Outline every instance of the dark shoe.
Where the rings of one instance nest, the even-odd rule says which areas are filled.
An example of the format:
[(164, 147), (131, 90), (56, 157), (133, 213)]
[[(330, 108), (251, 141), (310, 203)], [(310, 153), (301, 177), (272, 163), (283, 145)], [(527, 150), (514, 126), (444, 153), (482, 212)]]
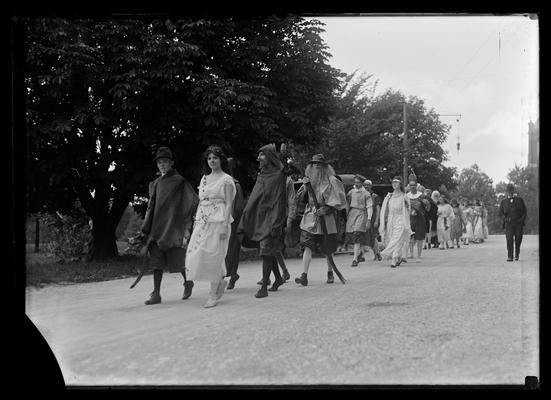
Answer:
[(259, 289), (257, 293), (255, 295), (256, 298), (263, 298), (268, 296), (267, 290), (264, 286), (263, 288)]
[(282, 277), (284, 281), (286, 281), (290, 279), (290, 275), (288, 271), (289, 270), (284, 270), (283, 273)]
[(365, 258), (364, 257), (360, 255), (358, 258), (358, 262), (365, 262)]
[(357, 267), (358, 265), (358, 261), (354, 260), (353, 259), (352, 264), (351, 266), (353, 267)]
[(326, 283), (330, 284), (334, 283), (334, 276), (332, 271), (328, 271), (327, 275), (328, 275)]
[(235, 284), (236, 281), (238, 280), (240, 276), (237, 274), (233, 276), (232, 276), (229, 281), (228, 285), (226, 289), (230, 290), (234, 288)]
[(513, 258), (512, 257), (508, 257), (506, 261), (508, 262), (512, 262), (513, 260)]
[(398, 265), (401, 263), (407, 263), (408, 262), (406, 258), (402, 258), (399, 262)]
[(280, 286), (286, 282), (282, 279), (281, 281), (275, 280), (273, 284), (268, 290), (269, 291), (277, 291), (279, 286)]
[(307, 274), (304, 273), (303, 272), (299, 278), (295, 278), (295, 282), (298, 284), (301, 284), (303, 286), (307, 286), (308, 282), (307, 278)]
[(184, 283), (184, 292), (182, 298), (183, 300), (187, 299), (191, 296), (192, 292), (192, 289), (194, 285), (193, 281), (187, 281), (185, 282)]
[(149, 305), (161, 303), (161, 297), (159, 293), (160, 292), (154, 291), (150, 294), (150, 298), (144, 302), (145, 305)]
[(382, 261), (382, 257), (378, 252), (375, 256), (375, 260), (378, 261)]
[[(257, 282), (257, 285), (261, 285), (263, 284), (263, 280), (261, 280)], [(269, 278), (268, 283), (269, 286), (271, 284), (271, 280)]]
[(519, 255), (515, 256), (514, 260), (517, 261), (519, 261), (519, 256), (517, 256)]
[(392, 268), (396, 268), (396, 265), (392, 264), (391, 265), (390, 267)]

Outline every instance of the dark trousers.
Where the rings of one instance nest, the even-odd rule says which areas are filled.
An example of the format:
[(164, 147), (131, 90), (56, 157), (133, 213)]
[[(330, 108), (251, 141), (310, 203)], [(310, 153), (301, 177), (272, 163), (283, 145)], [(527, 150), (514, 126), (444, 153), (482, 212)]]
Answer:
[(513, 247), (515, 256), (518, 257), (520, 252), (520, 248), (522, 240), (523, 234), (523, 224), (507, 224), (505, 227), (505, 231), (507, 247), (508, 257), (513, 259)]
[(237, 275), (241, 245), (240, 237), (237, 234), (237, 223), (233, 222), (231, 226), (231, 233), (227, 253), (225, 259), (227, 273), (226, 276), (231, 277)]

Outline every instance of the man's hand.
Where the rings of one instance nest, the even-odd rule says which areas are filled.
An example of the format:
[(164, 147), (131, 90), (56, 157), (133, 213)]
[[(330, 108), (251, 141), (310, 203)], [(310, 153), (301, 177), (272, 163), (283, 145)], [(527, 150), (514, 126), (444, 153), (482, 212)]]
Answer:
[(182, 244), (182, 248), (188, 247), (187, 246), (189, 242), (190, 236), (190, 235), (189, 231), (186, 231), (183, 238)]
[(310, 179), (306, 176), (304, 177), (303, 178), (303, 184), (305, 184), (310, 183)]

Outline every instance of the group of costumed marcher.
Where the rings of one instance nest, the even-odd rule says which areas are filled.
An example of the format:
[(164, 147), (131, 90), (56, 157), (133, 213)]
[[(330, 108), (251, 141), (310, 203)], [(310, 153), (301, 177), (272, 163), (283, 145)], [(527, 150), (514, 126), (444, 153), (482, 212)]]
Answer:
[[(416, 262), (421, 262), (423, 249), (460, 247), (460, 243), (481, 242), (487, 237), (487, 210), (479, 200), (474, 204), (454, 199), (449, 203), (445, 197), (418, 184), (416, 175), (410, 174), (406, 191), (400, 176), (393, 177), (391, 191), (383, 199), (373, 191), (373, 182), (360, 175), (355, 175), (353, 188), (346, 192), (342, 181), (322, 154), (316, 154), (307, 163), (300, 188), (296, 191), (285, 158), (284, 145), (279, 154), (273, 143), (260, 148), (257, 154), (259, 168), (255, 184), (247, 200), (235, 175), (235, 160), (227, 157), (219, 146), (209, 146), (203, 156), (204, 172), (196, 192), (187, 180), (173, 167), (174, 159), (169, 147), (159, 147), (154, 160), (161, 175), (149, 184), (149, 200), (141, 232), (144, 243), (142, 255), (149, 255), (149, 264), (153, 271), (153, 291), (144, 303), (148, 305), (161, 303), (160, 289), (163, 271), (180, 272), (184, 280), (183, 300), (191, 296), (195, 281), (204, 281), (211, 285), (205, 308), (216, 306), (226, 289), (233, 289), (238, 279), (240, 247), (257, 248), (262, 260), (262, 276), (255, 297), (265, 298), (291, 278), (283, 257), (284, 248), (301, 244), (303, 273), (294, 280), (297, 284), (308, 286), (308, 273), (313, 253), (324, 255), (327, 261), (327, 283), (334, 283), (334, 271), (345, 283), (332, 258), (339, 245), (351, 243), (354, 247), (353, 268), (365, 261), (364, 252), (373, 251), (375, 260), (389, 259), (392, 269), (412, 258), (416, 249)], [(518, 259), (526, 210), (522, 199), (511, 194), (499, 206), (507, 238), (508, 260)]]

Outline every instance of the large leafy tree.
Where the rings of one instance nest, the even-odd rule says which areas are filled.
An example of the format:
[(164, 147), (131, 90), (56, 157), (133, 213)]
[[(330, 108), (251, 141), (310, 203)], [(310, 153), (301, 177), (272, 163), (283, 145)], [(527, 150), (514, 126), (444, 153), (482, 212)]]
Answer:
[(64, 211), (73, 208), (77, 198), (93, 221), (93, 258), (116, 257), (115, 229), (129, 202), (136, 195), (146, 195), (146, 183), (155, 177), (152, 155), (158, 145), (171, 145), (176, 152), (176, 167), (192, 181), (197, 182), (201, 172), (201, 154), (208, 144), (217, 143), (239, 159), (246, 188), (254, 178), (256, 149), (265, 142), (291, 140), (297, 143), (311, 142), (331, 112), (338, 73), (327, 64), (328, 53), (320, 37), (321, 23), (296, 17), (282, 18), (273, 17), (253, 20), (104, 20), (30, 19), (26, 21), (26, 61), (25, 82), (27, 99), (28, 167), (29, 211), (41, 210)]
[[(522, 197), (527, 208), (527, 216), (524, 231), (527, 233), (539, 233), (539, 169), (534, 167), (527, 166), (523, 167), (517, 165), (509, 171), (507, 178), (513, 184), (518, 195)], [(496, 186), (496, 191), (498, 195), (498, 200), (501, 201), (506, 195), (506, 187), (507, 183), (503, 182), (499, 182)]]
[[(408, 134), (408, 170), (415, 173), (423, 185), (435, 189), (443, 184), (450, 189), (455, 188), (455, 169), (443, 166), (448, 157), (442, 147), (450, 128), (441, 122), (434, 110), (427, 110), (423, 101), (414, 96), (407, 98), (399, 92), (390, 89), (378, 96), (374, 95), (377, 84), (370, 75), (352, 73), (345, 77), (336, 91), (337, 103), (336, 113), (320, 133), (319, 144), (312, 151), (324, 153), (332, 162), (339, 173), (360, 173), (379, 183), (388, 183), (393, 175), (402, 175), (404, 147), (403, 142), (403, 103), (407, 102)], [(306, 148), (299, 146), (295, 154), (304, 154)]]

